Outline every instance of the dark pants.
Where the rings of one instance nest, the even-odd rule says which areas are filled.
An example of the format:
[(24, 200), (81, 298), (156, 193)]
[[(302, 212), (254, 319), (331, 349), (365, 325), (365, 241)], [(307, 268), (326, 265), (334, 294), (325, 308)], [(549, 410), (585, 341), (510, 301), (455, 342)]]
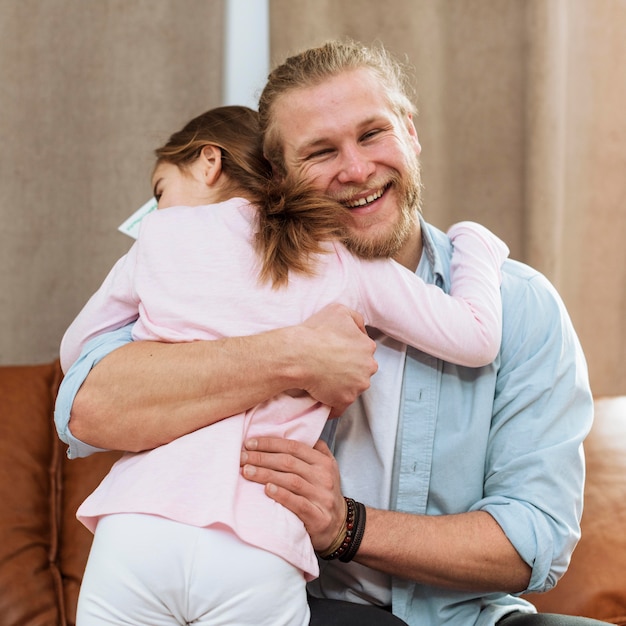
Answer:
[(499, 621), (497, 626), (590, 626), (606, 624), (608, 623), (589, 618), (565, 615), (549, 614), (526, 614), (517, 612), (504, 617)]
[[(310, 626), (407, 626), (405, 622), (391, 614), (388, 610), (376, 607), (356, 604), (342, 601), (319, 599), (309, 597), (309, 603), (311, 611)], [(497, 626), (590, 626), (607, 624), (593, 619), (563, 615), (545, 614), (526, 614), (517, 612), (504, 617), (498, 622)]]
[(310, 626), (407, 626), (404, 621), (396, 617), (388, 610), (368, 605), (360, 605), (344, 601), (320, 599), (309, 597), (309, 604), (311, 612)]

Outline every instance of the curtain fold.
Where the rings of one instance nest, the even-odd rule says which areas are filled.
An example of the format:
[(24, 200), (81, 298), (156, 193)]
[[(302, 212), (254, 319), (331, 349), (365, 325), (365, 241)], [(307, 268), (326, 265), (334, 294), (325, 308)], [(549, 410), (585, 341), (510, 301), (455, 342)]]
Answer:
[(566, 156), (567, 132), (567, 8), (562, 0), (531, 0), (528, 5), (527, 28), (526, 87), (524, 97), (526, 108), (525, 123), (525, 165), (522, 255), (524, 260), (549, 276), (557, 286), (562, 270), (562, 241), (565, 212), (565, 179), (567, 168)]
[(542, 270), (553, 282), (566, 302), (588, 359), (593, 390), (598, 395), (626, 392), (626, 374), (623, 367), (626, 349), (626, 163), (626, 3), (612, 0), (532, 0), (528, 6), (528, 43), (526, 190), (524, 242), (524, 260)]

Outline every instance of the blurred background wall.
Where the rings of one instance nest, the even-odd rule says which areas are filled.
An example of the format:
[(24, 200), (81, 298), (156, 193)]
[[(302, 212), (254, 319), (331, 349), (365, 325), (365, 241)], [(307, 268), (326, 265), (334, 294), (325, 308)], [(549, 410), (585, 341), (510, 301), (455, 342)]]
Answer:
[[(427, 220), (444, 229), (461, 218), (483, 222), (509, 243), (513, 257), (537, 267), (555, 284), (567, 305), (587, 356), (595, 394), (626, 394), (626, 71), (626, 0), (269, 0), (269, 42), (271, 66), (298, 50), (332, 38), (348, 36), (366, 43), (379, 41), (412, 65), (419, 115), (416, 123), (423, 149), (424, 211)], [(116, 259), (128, 249), (132, 241), (115, 229), (125, 218), (149, 198), (152, 151), (189, 118), (224, 101), (226, 2), (219, 0), (0, 0), (0, 310), (0, 363), (34, 363), (55, 359), (63, 331)]]

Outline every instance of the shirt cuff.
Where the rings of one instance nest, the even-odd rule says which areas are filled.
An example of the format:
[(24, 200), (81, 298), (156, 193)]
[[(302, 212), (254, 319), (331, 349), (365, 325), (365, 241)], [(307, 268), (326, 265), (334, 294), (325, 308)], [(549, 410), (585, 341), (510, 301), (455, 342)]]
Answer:
[(103, 358), (116, 349), (131, 342), (133, 323), (120, 329), (105, 333), (94, 338), (87, 343), (78, 359), (67, 372), (60, 386), (55, 405), (54, 419), (59, 438), (68, 445), (67, 456), (71, 459), (85, 457), (97, 452), (104, 451), (104, 449), (95, 447), (81, 441), (73, 436), (69, 427), (71, 410), (75, 396), (93, 367)]

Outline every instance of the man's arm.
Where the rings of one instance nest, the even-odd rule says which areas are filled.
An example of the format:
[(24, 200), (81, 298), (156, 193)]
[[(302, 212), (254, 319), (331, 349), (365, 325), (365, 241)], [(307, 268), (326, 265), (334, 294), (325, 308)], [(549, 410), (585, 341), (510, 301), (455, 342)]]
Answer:
[[(503, 298), (510, 314), (506, 317), (484, 474), (482, 498), (464, 513), (432, 516), (368, 509), (365, 533), (355, 561), (390, 574), (441, 587), (481, 592), (544, 591), (552, 587), (564, 572), (579, 535), (584, 473), (582, 442), (591, 427), (593, 406), (583, 354), (561, 300), (545, 279), (537, 276), (520, 287), (519, 280), (503, 287), (515, 293)], [(294, 441), (267, 438), (246, 442), (242, 455), (243, 473), (247, 479), (266, 485), (266, 494), (293, 511), (304, 523), (317, 550), (324, 550), (334, 541), (345, 515), (337, 463), (323, 441), (311, 448)], [(511, 310), (528, 311), (521, 315), (512, 315)]]
[[(445, 516), (426, 516), (368, 508), (365, 533), (354, 561), (378, 570), (425, 584), (479, 592), (520, 592), (526, 589), (530, 578), (530, 568), (521, 558), (494, 519), (487, 513), (481, 511)], [(270, 438), (246, 442), (246, 451), (242, 453), (243, 472), (245, 477), (265, 485), (269, 496), (291, 510), (303, 520), (316, 550), (325, 550), (332, 542), (345, 517), (337, 463), (324, 442), (319, 441), (313, 449), (300, 442)]]
[(333, 407), (333, 415), (338, 416), (366, 387), (377, 366), (373, 358), (375, 343), (366, 336), (361, 316), (340, 305), (330, 305), (300, 325), (251, 336), (176, 344), (145, 342), (130, 343), (111, 352), (92, 369), (75, 397), (69, 425), (73, 437), (98, 448), (138, 451), (152, 448), (246, 409), (282, 391), (293, 388), (304, 389), (317, 399)]

